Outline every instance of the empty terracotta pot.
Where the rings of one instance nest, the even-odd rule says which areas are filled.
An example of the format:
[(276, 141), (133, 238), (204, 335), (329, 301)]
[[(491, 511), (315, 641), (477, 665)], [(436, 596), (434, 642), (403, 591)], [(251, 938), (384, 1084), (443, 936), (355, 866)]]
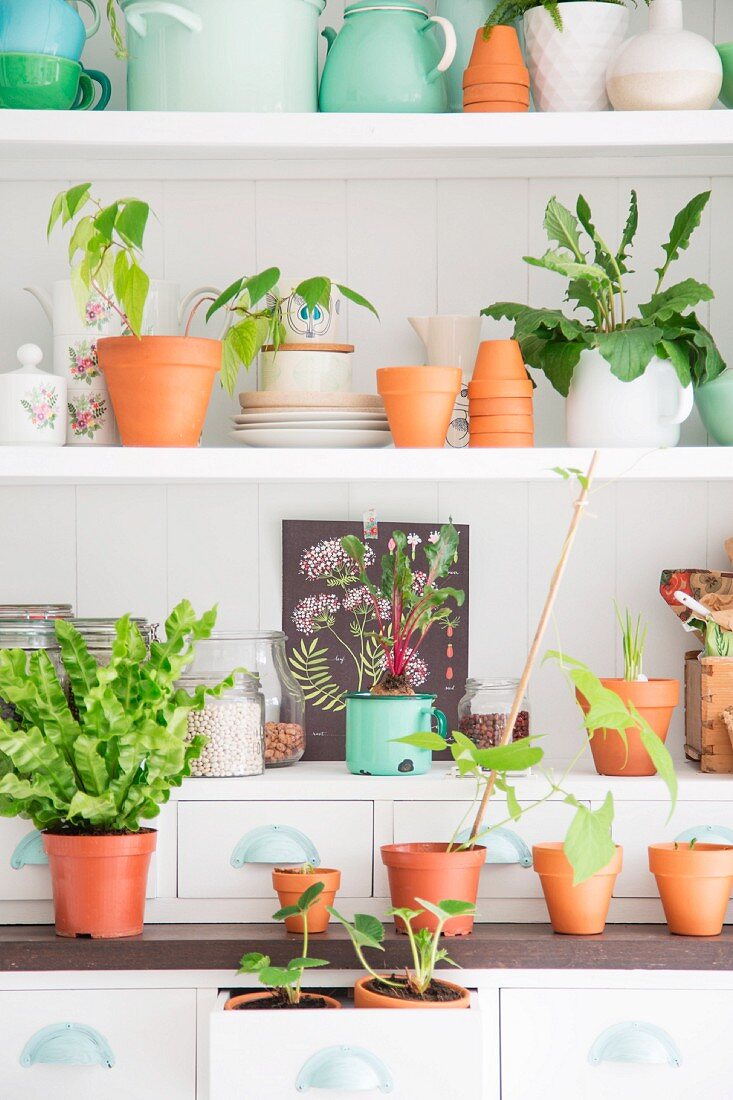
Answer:
[(495, 26), (487, 35), (482, 26), (476, 32), (473, 46), (469, 61), (469, 68), (481, 65), (498, 64), (524, 67), (524, 60), (518, 35), (514, 27), (510, 26)]
[(553, 929), (557, 934), (590, 935), (603, 933), (616, 879), (622, 867), (622, 849), (617, 845), (615, 855), (607, 866), (579, 885), (573, 885), (573, 869), (564, 852), (562, 842), (540, 844), (533, 847), (533, 866), (539, 876)]
[(514, 340), (489, 340), (480, 342), (471, 382), (514, 381), (527, 381), (527, 372), (522, 355), (519, 343)]
[(733, 884), (733, 847), (713, 844), (696, 844), (691, 849), (688, 842), (652, 844), (648, 850), (650, 871), (654, 874), (670, 932), (674, 934), (696, 936), (715, 936), (721, 933)]
[(217, 340), (189, 337), (147, 336), (140, 338), (130, 337), (101, 338), (98, 342), (99, 365), (108, 386), (123, 445), (146, 447), (195, 447), (199, 441), (214, 381), (221, 365), (223, 345)]
[(469, 67), (465, 70), (462, 83), (464, 89), (483, 84), (501, 84), (520, 85), (529, 89), (530, 85), (530, 78), (528, 69), (524, 65), (504, 64), (483, 64)]
[(532, 398), (508, 398), (499, 398), (474, 399), (469, 402), (469, 417), (485, 417), (511, 415), (522, 416), (533, 416)]
[(381, 994), (365, 987), (373, 980), (368, 974), (356, 982), (354, 989), (354, 1008), (375, 1009), (468, 1009), (470, 1005), (470, 992), (462, 987), (441, 978), (437, 979), (440, 984), (460, 993), (460, 998), (450, 1001), (424, 1001), (400, 999)]
[[(257, 991), (240, 995), (230, 998), (224, 1003), (224, 1011), (233, 1011), (240, 1010), (239, 1005), (250, 1004), (273, 999), (275, 995), (272, 991)], [(342, 1009), (341, 1003), (334, 998), (323, 994), (301, 993), (301, 998), (306, 1000), (315, 999), (319, 999), (325, 1002), (325, 1008), (330, 1009)]]
[[(393, 908), (420, 909), (419, 897), (434, 903), (446, 900), (465, 901), (476, 905), (481, 870), (485, 863), (486, 849), (480, 846), (464, 851), (448, 852), (446, 843), (386, 844), (381, 847), (382, 861), (387, 868)], [(470, 914), (449, 919), (444, 926), (444, 936), (468, 935), (473, 929), (474, 917)], [(437, 920), (432, 914), (425, 912), (411, 924), (414, 929), (427, 928), (434, 930), (437, 926)], [(395, 916), (396, 931), (405, 932), (404, 923)]]
[(501, 447), (528, 448), (534, 446), (534, 436), (530, 434), (502, 433), (477, 433), (471, 430), (469, 440), (469, 447)]
[(486, 416), (470, 417), (470, 431), (476, 434), (523, 434), (532, 435), (534, 431), (533, 415)]
[(528, 111), (528, 105), (524, 105), (520, 103), (496, 100), (488, 102), (464, 104), (464, 113), (523, 113)]
[(533, 387), (532, 382), (528, 377), (523, 380), (480, 380), (470, 381), (468, 385), (468, 395), (471, 402), (475, 399), (483, 400), (497, 397), (532, 398), (533, 394)]
[(380, 367), (377, 371), (377, 389), (383, 400), (395, 446), (421, 448), (443, 447), (457, 397), (462, 387), (461, 369), (457, 367), (425, 366)]
[(529, 90), (521, 85), (495, 83), (478, 85), (466, 88), (463, 97), (464, 106), (468, 104), (496, 101), (516, 102), (529, 107)]
[(43, 833), (43, 845), (49, 861), (54, 903), (56, 934), (65, 937), (119, 938), (140, 935), (143, 928), (147, 877), (151, 858), (156, 846), (157, 834), (155, 830), (144, 829), (137, 833), (98, 836)]
[[(324, 889), (313, 906), (307, 912), (309, 934), (318, 934), (326, 931), (330, 918), (326, 906), (333, 906), (336, 893), (340, 886), (341, 874), (339, 870), (320, 868), (312, 873), (303, 873), (281, 869), (274, 869), (272, 873), (273, 886), (277, 893), (282, 908), (296, 904), (303, 892), (311, 886), (323, 882)], [(300, 916), (286, 917), (284, 922), (288, 932), (302, 933), (304, 929), (304, 917)]]
[[(616, 693), (625, 704), (632, 703), (661, 739), (665, 741), (673, 712), (679, 701), (680, 684), (675, 680), (627, 681), (615, 678), (601, 678), (602, 685)], [(617, 730), (595, 730), (590, 740), (590, 746), (598, 774), (610, 776), (650, 776), (656, 774), (656, 770), (641, 740), (638, 726), (626, 731), (628, 750)], [(578, 694), (578, 702), (586, 714), (588, 709), (587, 702)]]

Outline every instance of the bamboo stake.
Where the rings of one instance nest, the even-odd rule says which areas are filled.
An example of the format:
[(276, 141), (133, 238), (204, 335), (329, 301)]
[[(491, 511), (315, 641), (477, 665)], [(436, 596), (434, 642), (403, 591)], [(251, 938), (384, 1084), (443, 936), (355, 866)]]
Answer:
[[(580, 494), (574, 504), (573, 514), (557, 565), (554, 571), (546, 600), (517, 690), (509, 717), (499, 745), (504, 746), (510, 743), (516, 722), (546, 629), (552, 613), (562, 578), (568, 562), (584, 507), (587, 501), (591, 484), (598, 458), (598, 452), (594, 451)], [(495, 789), (497, 771), (492, 771), (487, 782), (471, 833), (472, 838), (480, 835), (489, 800)]]

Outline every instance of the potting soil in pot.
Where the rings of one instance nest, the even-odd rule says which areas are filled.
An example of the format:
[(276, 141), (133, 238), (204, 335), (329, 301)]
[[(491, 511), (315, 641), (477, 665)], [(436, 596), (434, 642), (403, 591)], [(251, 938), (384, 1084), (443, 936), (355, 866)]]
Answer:
[[(371, 992), (394, 999), (418, 1002), (453, 1002), (461, 999), (463, 992), (438, 980), (432, 980), (425, 993), (421, 995), (405, 986), (398, 988), (389, 985), (383, 981), (375, 979), (365, 983), (365, 988)], [(402, 981), (402, 976), (393, 974), (389, 978), (394, 981)]]

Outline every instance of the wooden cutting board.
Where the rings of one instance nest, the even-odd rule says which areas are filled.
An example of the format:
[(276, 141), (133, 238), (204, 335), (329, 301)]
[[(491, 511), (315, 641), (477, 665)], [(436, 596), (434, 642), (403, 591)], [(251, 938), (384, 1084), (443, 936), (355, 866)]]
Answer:
[(323, 393), (315, 392), (289, 393), (270, 391), (243, 392), (238, 396), (242, 410), (259, 409), (281, 410), (286, 409), (326, 409), (383, 410), (383, 402), (380, 396), (375, 394), (357, 394), (345, 392)]

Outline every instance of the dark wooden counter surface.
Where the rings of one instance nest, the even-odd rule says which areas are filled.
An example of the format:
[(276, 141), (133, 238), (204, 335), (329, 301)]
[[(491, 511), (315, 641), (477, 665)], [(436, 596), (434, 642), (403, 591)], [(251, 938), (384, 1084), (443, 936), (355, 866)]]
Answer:
[[(0, 971), (187, 970), (236, 970), (242, 953), (257, 950), (269, 954), (275, 964), (283, 964), (298, 953), (299, 937), (287, 935), (279, 925), (191, 924), (187, 925), (148, 925), (141, 937), (118, 940), (64, 939), (56, 937), (51, 926), (0, 926)], [(666, 926), (640, 925), (610, 925), (601, 936), (581, 937), (555, 935), (547, 924), (486, 924), (477, 926), (472, 936), (448, 941), (451, 955), (464, 969), (560, 969), (733, 970), (733, 927), (726, 928), (720, 937), (694, 938), (669, 935)], [(339, 928), (314, 938), (311, 953), (328, 960), (334, 969), (359, 969), (345, 930)], [(379, 966), (389, 970), (409, 963), (406, 939), (390, 930)]]

